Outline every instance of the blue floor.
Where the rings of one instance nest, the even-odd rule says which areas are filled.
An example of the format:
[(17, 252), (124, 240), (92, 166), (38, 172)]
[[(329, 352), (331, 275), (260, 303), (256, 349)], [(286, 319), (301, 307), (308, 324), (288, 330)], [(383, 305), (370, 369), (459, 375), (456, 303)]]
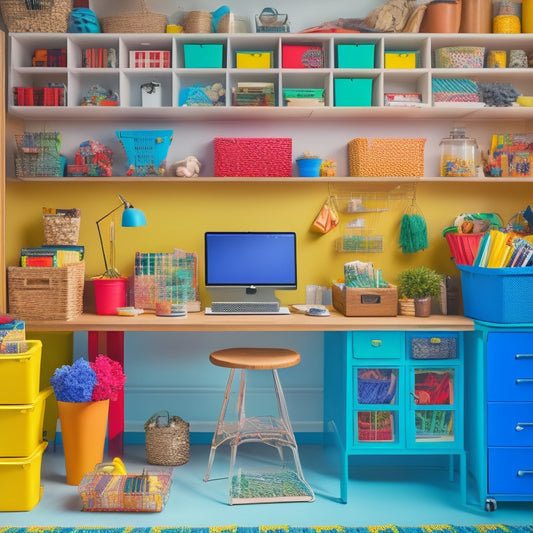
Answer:
[[(243, 526), (276, 525), (310, 526), (327, 525), (362, 526), (389, 524), (403, 525), (446, 524), (465, 525), (503, 523), (520, 525), (533, 524), (533, 502), (499, 502), (495, 512), (487, 512), (479, 505), (461, 505), (458, 482), (449, 482), (447, 469), (443, 467), (354, 465), (351, 469), (347, 504), (338, 503), (339, 489), (338, 480), (326, 465), (323, 447), (316, 445), (300, 445), (300, 457), (306, 478), (316, 494), (316, 501), (309, 503), (276, 503), (228, 506), (227, 501), (228, 478), (217, 478), (227, 472), (228, 458), (223, 449), (217, 455), (212, 475), (216, 478), (206, 484), (203, 480), (209, 449), (206, 445), (191, 446), (189, 463), (175, 468), (170, 497), (164, 510), (159, 513), (122, 513), (82, 512), (77, 487), (66, 485), (63, 455), (59, 445), (54, 452), (52, 444), (43, 456), (41, 482), (44, 489), (40, 503), (30, 512), (0, 512), (0, 526), (204, 526), (237, 524)], [(141, 472), (146, 465), (144, 446), (127, 445), (123, 461), (130, 473)]]

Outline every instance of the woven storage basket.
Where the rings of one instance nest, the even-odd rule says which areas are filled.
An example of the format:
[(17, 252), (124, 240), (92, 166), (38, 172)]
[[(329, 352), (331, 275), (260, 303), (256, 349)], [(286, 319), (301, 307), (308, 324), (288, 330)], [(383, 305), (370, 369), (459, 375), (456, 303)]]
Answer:
[(184, 20), (184, 29), (185, 33), (212, 33), (212, 15), (210, 12), (200, 11), (190, 11), (185, 15)]
[(424, 150), (426, 139), (422, 138), (378, 138), (374, 139), (362, 138), (355, 138), (348, 142), (350, 175), (365, 177), (387, 177), (391, 176), (408, 177), (419, 177), (424, 176)]
[(424, 337), (420, 338), (411, 338), (411, 357), (414, 359), (454, 359), (458, 357), (457, 348), (457, 339), (454, 337)]
[(78, 242), (81, 217), (75, 217), (56, 215), (43, 215), (44, 245), (76, 245)]
[(62, 320), (74, 318), (80, 315), (83, 310), (83, 297), (85, 265), (83, 261), (62, 267), (8, 267), (8, 289), (9, 313), (23, 320), (33, 319), (42, 320)]
[(167, 16), (163, 14), (151, 12), (147, 8), (145, 0), (140, 0), (140, 10), (136, 12), (127, 13), (105, 17), (101, 20), (104, 33), (165, 33), (167, 24)]
[(73, 0), (39, 0), (40, 9), (29, 9), (22, 0), (0, 0), (0, 9), (5, 24), (9, 32), (31, 32), (54, 33), (63, 33), (67, 32), (69, 18), (72, 10)]
[(146, 441), (146, 454), (147, 462), (151, 464), (171, 466), (178, 466), (187, 463), (189, 459), (189, 424), (179, 417), (175, 416), (171, 417), (168, 411), (159, 411), (150, 417), (150, 419), (144, 424)]
[(233, 138), (215, 137), (214, 142), (215, 177), (222, 177), (227, 176), (238, 177), (290, 177), (292, 173), (292, 138)]

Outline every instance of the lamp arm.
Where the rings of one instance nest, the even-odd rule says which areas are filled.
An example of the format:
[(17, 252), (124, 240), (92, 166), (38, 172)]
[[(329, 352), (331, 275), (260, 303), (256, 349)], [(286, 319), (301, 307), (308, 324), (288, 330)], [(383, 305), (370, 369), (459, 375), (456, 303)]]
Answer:
[(99, 223), (101, 222), (117, 210), (124, 206), (126, 202), (124, 201), (120, 205), (113, 209), (105, 215), (96, 221), (100, 244), (103, 256), (105, 268), (105, 272), (109, 271), (108, 270), (108, 265), (104, 246)]

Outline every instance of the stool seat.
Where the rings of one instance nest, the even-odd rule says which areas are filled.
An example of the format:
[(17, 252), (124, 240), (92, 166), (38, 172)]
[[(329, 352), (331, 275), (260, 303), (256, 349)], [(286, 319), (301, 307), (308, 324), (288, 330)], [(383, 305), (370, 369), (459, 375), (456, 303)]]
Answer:
[(238, 369), (259, 370), (265, 370), (291, 367), (297, 365), (300, 361), (300, 354), (294, 350), (281, 348), (229, 348), (212, 352), (209, 359), (212, 364), (221, 367)]

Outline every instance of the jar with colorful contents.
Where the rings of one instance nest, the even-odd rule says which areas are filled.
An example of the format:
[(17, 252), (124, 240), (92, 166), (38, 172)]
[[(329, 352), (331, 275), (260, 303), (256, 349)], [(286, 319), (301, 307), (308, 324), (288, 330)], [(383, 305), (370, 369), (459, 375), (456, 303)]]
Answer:
[(506, 0), (494, 3), (493, 33), (507, 33), (512, 34), (517, 33), (521, 33), (521, 4), (514, 2)]
[(476, 168), (479, 162), (479, 151), (476, 139), (466, 137), (465, 129), (457, 127), (452, 129), (448, 138), (443, 138), (440, 144), (441, 148), (441, 154), (440, 173), (441, 177), (476, 177)]

